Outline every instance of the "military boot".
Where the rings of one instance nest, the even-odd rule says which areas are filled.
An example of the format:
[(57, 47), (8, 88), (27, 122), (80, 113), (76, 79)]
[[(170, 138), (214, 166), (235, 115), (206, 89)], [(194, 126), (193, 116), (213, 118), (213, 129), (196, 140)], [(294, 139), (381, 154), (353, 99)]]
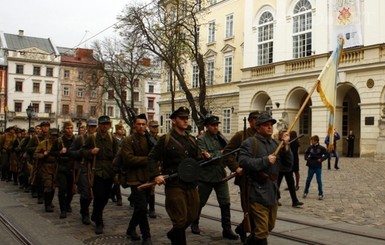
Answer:
[(52, 196), (51, 192), (44, 192), (44, 200), (45, 208), (45, 212), (52, 212), (54, 211), (52, 207), (52, 201), (51, 196)]
[(88, 225), (92, 222), (90, 222), (89, 213), (89, 203), (90, 203), (88, 199), (80, 199), (80, 207), (81, 205), (80, 211), (82, 218), (82, 223), (86, 225)]
[(222, 233), (223, 237), (224, 238), (232, 240), (236, 240), (238, 239), (238, 235), (237, 235), (232, 231), (231, 226), (231, 220), (230, 209), (230, 205), (222, 205), (221, 207), (220, 205), (221, 213), (221, 219), (223, 231)]

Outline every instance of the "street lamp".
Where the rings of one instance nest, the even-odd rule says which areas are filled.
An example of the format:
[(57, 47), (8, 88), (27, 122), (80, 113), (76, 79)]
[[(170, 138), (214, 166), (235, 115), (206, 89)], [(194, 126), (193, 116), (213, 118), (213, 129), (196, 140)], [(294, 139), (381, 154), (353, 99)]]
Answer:
[(29, 105), (26, 110), (27, 116), (29, 121), (28, 128), (28, 130), (31, 126), (31, 119), (33, 115), (33, 106), (31, 105)]

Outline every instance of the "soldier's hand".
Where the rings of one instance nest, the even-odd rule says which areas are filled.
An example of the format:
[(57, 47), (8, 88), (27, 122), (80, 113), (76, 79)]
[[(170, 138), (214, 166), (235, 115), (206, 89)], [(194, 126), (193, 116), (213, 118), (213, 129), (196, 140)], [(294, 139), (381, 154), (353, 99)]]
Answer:
[(100, 149), (100, 148), (95, 147), (95, 149), (94, 147), (91, 151), (91, 154), (95, 155), (98, 154), (98, 153)]
[(161, 185), (165, 183), (165, 176), (164, 175), (160, 175), (158, 176), (154, 179), (156, 184)]
[(243, 173), (243, 168), (238, 167), (235, 172), (236, 172), (237, 175), (241, 176)]
[(48, 151), (44, 151), (43, 155), (46, 156), (50, 153)]
[(65, 154), (67, 152), (67, 148), (65, 147), (63, 147), (60, 152), (61, 154)]
[(206, 152), (202, 152), (202, 156), (206, 159), (210, 159), (211, 157), (211, 156), (208, 152), (204, 151)]
[(272, 165), (274, 165), (276, 161), (276, 157), (277, 158), (274, 154), (272, 154), (268, 156), (269, 163)]

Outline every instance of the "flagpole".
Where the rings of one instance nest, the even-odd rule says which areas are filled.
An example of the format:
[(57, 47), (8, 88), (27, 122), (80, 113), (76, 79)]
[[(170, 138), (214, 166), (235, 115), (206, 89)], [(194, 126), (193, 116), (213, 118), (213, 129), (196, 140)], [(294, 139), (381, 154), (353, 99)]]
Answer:
[[(308, 95), (304, 101), (298, 112), (295, 117), (293, 122), (291, 124), (287, 130), (287, 132), (289, 132), (291, 131), (298, 120), (302, 113), (309, 101), (312, 95), (320, 82), (318, 79), (317, 81), (310, 91)], [(276, 155), (277, 155), (279, 151), (283, 145), (284, 142), (282, 141), (280, 141), (280, 143), (276, 149), (273, 154)]]

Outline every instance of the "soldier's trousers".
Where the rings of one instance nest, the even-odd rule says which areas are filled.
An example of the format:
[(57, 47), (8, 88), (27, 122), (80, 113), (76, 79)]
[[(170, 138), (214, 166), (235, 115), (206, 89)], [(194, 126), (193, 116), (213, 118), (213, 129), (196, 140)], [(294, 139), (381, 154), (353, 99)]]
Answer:
[(99, 225), (103, 224), (103, 211), (110, 197), (110, 193), (113, 182), (113, 178), (104, 179), (98, 176), (94, 176), (94, 180), (92, 189), (93, 189), (94, 200), (93, 203), (93, 210), (92, 214), (91, 219), (95, 221), (96, 225)]

